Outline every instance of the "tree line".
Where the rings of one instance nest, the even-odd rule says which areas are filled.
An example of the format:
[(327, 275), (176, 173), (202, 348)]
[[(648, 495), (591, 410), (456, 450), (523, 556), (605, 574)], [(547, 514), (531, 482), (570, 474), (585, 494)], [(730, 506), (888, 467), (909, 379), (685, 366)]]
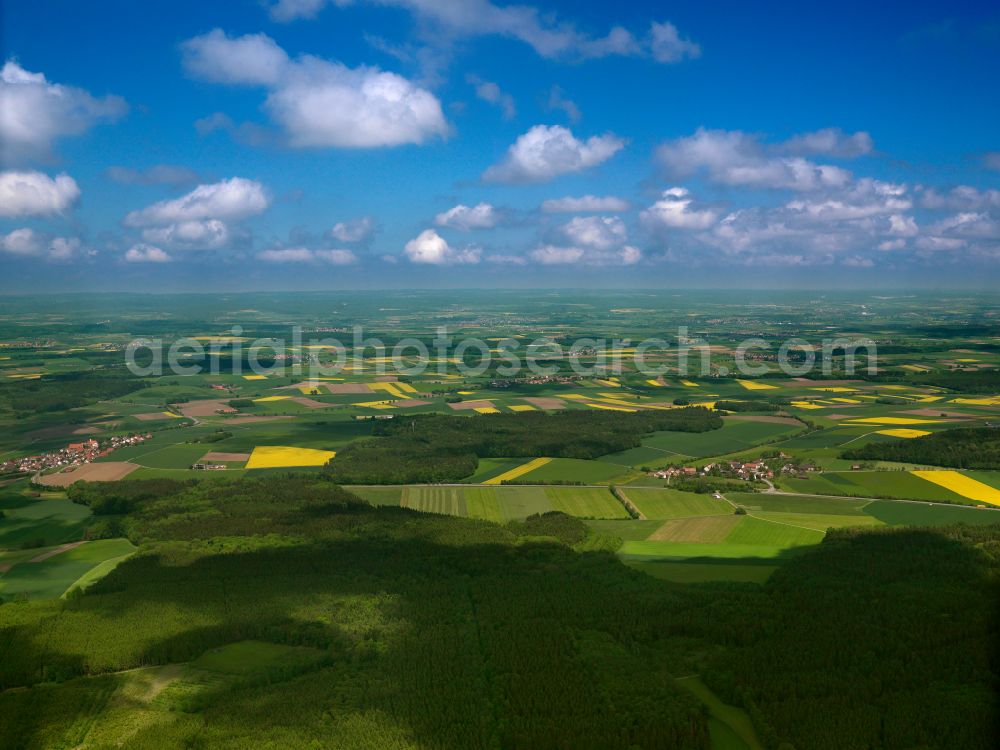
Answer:
[(354, 442), (339, 451), (327, 466), (329, 477), (342, 484), (396, 484), (458, 481), (474, 474), (480, 458), (510, 458), (540, 456), (589, 459), (639, 446), (643, 437), (658, 430), (701, 432), (720, 428), (723, 423), (719, 413), (700, 407), (663, 411), (646, 411), (631, 413), (571, 410), (552, 414), (536, 413), (484, 415), (461, 417), (445, 415), (418, 415), (380, 421), (374, 428), (375, 439)]
[(962, 428), (946, 430), (920, 437), (883, 442), (874, 442), (842, 452), (842, 457), (851, 460), (864, 460), (887, 461), (969, 469), (1000, 469), (1000, 428)]

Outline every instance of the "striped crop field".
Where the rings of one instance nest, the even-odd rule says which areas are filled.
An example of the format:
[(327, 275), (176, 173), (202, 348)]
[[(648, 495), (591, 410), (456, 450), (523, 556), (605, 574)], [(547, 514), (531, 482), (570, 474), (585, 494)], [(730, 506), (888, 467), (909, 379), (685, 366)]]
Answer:
[(400, 502), (400, 506), (426, 512), (458, 516), (467, 516), (468, 510), (462, 487), (423, 486), (405, 487)]
[(546, 487), (545, 492), (554, 509), (575, 517), (593, 519), (626, 519), (630, 517), (624, 506), (612, 494), (609, 489), (603, 488), (571, 487)]

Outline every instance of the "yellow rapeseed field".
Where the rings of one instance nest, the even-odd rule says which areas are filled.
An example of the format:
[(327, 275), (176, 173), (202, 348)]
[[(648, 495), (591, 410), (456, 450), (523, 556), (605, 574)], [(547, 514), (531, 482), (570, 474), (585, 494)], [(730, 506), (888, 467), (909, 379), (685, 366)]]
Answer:
[(991, 396), (993, 397), (975, 398), (957, 398), (951, 399), (951, 403), (956, 403), (983, 406), (996, 406), (1000, 405), (1000, 396)]
[(790, 403), (791, 405), (801, 409), (812, 410), (825, 408), (821, 405), (818, 405), (811, 402), (805, 401), (791, 401)]
[(284, 395), (277, 395), (275, 396), (271, 396), (254, 399), (254, 402), (270, 402), (284, 400), (291, 398), (290, 396)]
[(1000, 490), (978, 481), (953, 470), (917, 470), (910, 472), (915, 476), (943, 487), (962, 496), (975, 501), (1000, 506)]
[(876, 433), (879, 434), (899, 438), (913, 438), (922, 437), (931, 434), (929, 431), (907, 428), (896, 428), (892, 429), (877, 430)]
[(875, 417), (857, 418), (850, 420), (849, 424), (903, 425), (930, 424), (934, 424), (939, 422), (939, 420), (897, 417)]
[(395, 408), (392, 401), (384, 400), (383, 401), (361, 402), (352, 404), (352, 406), (379, 409), (390, 409)]
[(256, 446), (245, 466), (248, 469), (314, 466), (322, 466), (337, 454), (333, 451), (283, 446)]
[(373, 382), (367, 384), (370, 389), (374, 391), (380, 390), (400, 399), (405, 399), (409, 397), (399, 389), (396, 383), (384, 382)]
[(500, 410), (495, 407), (491, 406), (484, 407), (478, 407), (474, 408), (474, 411), (481, 414), (496, 414), (501, 413)]
[(268, 376), (259, 374), (252, 374), (250, 375), (242, 375), (243, 379), (251, 381), (266, 380)]
[(543, 457), (534, 459), (483, 482), (483, 484), (492, 485), (498, 485), (505, 481), (516, 479), (552, 461), (552, 458)]
[(768, 384), (757, 381), (737, 379), (736, 382), (748, 390), (763, 390), (778, 389), (778, 386)]
[(520, 405), (509, 405), (508, 407), (511, 411), (520, 412), (531, 411), (535, 411), (536, 407), (526, 404), (522, 404)]
[(622, 412), (635, 413), (638, 409), (606, 405), (599, 403), (586, 403), (587, 406), (594, 408), (605, 410), (609, 410)]

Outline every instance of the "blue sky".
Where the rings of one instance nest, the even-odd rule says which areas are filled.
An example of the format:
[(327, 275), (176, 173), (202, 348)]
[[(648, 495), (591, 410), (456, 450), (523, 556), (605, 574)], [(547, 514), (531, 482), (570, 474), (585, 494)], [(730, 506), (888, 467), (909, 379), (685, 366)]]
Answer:
[(297, 0), (229, 2), (56, 2), (9, 0), (3, 4), (3, 72), (0, 93), (0, 290), (205, 290), (495, 286), (995, 287), (1000, 267), (1000, 11), (986, 3), (850, 3), (794, 9), (786, 3), (543, 3), (515, 6), (496, 0)]

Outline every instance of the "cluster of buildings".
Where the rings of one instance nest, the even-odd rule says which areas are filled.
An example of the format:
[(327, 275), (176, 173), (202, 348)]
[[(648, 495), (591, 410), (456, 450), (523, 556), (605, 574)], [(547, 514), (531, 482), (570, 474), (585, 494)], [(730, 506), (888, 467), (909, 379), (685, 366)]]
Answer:
[[(767, 460), (760, 459), (752, 461), (733, 460), (707, 464), (700, 468), (689, 466), (671, 466), (648, 473), (648, 475), (663, 479), (674, 477), (694, 478), (701, 477), (716, 477), (754, 481), (774, 479), (775, 471)], [(780, 472), (800, 475), (810, 471), (815, 471), (816, 467), (810, 464), (798, 464), (787, 462), (780, 467)], [(782, 453), (779, 460), (789, 458)]]
[(773, 479), (774, 471), (762, 460), (747, 462), (736, 460), (708, 464), (701, 468), (690, 466), (672, 466), (652, 472), (651, 475), (658, 478), (683, 477), (689, 478), (702, 477), (717, 477), (748, 480), (754, 480)]
[(663, 479), (666, 479), (677, 476), (686, 477), (695, 477), (701, 474), (702, 476), (707, 475), (707, 471), (703, 469), (700, 473), (696, 467), (689, 466), (683, 467), (677, 467), (672, 466), (650, 472), (650, 476)]
[(54, 467), (63, 467), (88, 463), (105, 456), (117, 449), (141, 443), (151, 438), (151, 434), (115, 436), (103, 441), (92, 439), (71, 443), (61, 450), (9, 460), (0, 465), (0, 472), (13, 472), (34, 473)]
[(721, 476), (732, 476), (739, 479), (750, 480), (756, 480), (773, 479), (774, 473), (763, 460), (744, 462), (736, 460), (714, 465), (714, 467), (719, 467)]
[(508, 388), (515, 385), (540, 385), (556, 383), (563, 384), (572, 384), (581, 377), (577, 375), (569, 375), (558, 374), (554, 375), (534, 375), (526, 377), (497, 379), (491, 381), (489, 387), (493, 389), (501, 389)]

